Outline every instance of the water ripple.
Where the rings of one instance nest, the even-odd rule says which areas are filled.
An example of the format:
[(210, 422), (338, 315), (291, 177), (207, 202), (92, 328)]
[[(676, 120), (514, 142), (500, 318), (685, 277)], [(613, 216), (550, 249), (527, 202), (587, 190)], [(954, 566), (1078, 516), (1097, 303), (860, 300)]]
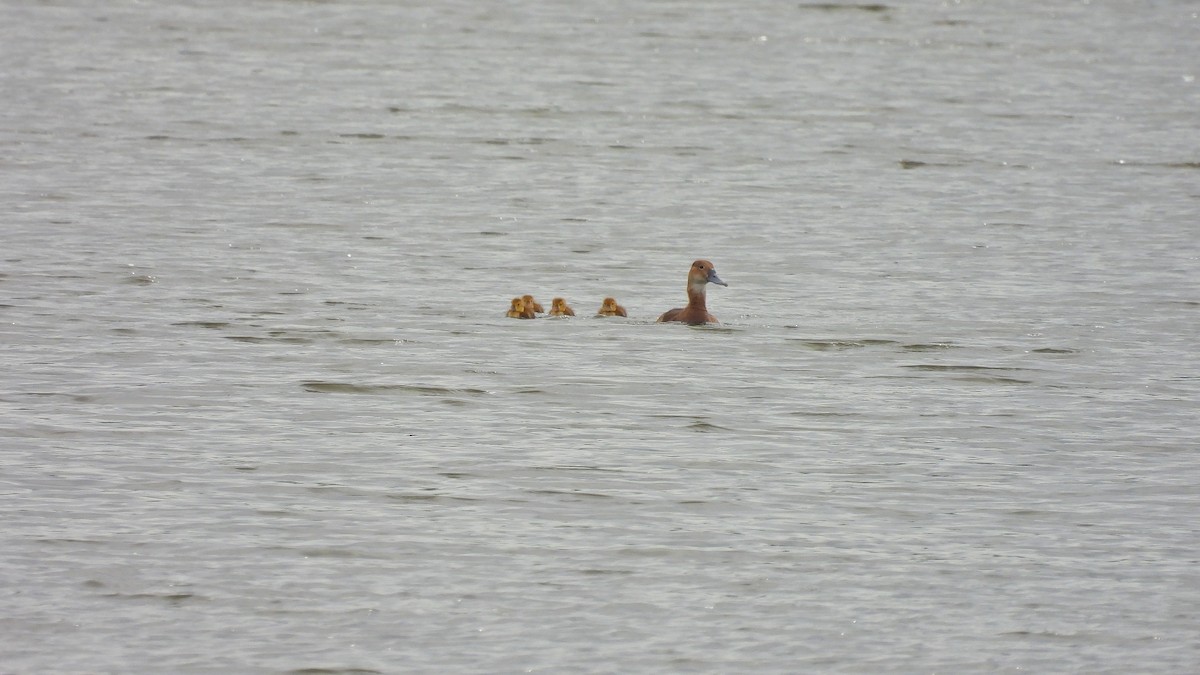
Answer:
[(408, 393), (426, 396), (466, 395), (485, 395), (491, 393), (485, 390), (473, 388), (458, 388), (429, 385), (403, 384), (362, 384), (315, 380), (301, 382), (300, 386), (307, 391), (317, 393), (333, 393), (366, 394), (372, 395), (394, 393)]

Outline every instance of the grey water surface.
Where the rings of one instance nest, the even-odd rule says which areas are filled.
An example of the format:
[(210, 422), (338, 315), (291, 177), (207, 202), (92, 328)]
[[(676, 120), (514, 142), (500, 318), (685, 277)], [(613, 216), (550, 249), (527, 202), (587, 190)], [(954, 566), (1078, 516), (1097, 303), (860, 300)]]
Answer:
[[(1200, 260), (1200, 6), (1190, 0), (870, 3), (684, 0), (581, 2), (116, 2), (0, 1), (0, 673), (735, 673), (1190, 672), (1200, 661)], [(708, 291), (719, 326), (655, 325), (658, 313), (681, 305), (692, 259), (709, 258), (729, 286)], [(511, 296), (566, 297), (577, 318), (504, 319)], [(628, 320), (591, 316), (609, 294), (630, 310)]]

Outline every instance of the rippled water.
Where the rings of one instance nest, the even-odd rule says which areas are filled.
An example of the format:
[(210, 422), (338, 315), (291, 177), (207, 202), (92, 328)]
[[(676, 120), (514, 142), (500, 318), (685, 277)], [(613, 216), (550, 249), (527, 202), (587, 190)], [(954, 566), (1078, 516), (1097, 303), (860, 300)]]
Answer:
[[(192, 4), (57, 2), (0, 4), (0, 161), (3, 249), (0, 277), (0, 509), (0, 672), (1187, 672), (1200, 658), (1200, 505), (1197, 448), (1200, 166), (1200, 20), (1195, 3), (563, 3), (256, 2)], [(685, 271), (693, 258), (709, 257), (730, 287), (711, 289), (708, 304), (722, 326), (654, 325), (657, 314), (683, 303)], [(576, 319), (505, 320), (510, 296), (567, 297)], [(590, 318), (606, 294), (629, 308), (629, 319)]]

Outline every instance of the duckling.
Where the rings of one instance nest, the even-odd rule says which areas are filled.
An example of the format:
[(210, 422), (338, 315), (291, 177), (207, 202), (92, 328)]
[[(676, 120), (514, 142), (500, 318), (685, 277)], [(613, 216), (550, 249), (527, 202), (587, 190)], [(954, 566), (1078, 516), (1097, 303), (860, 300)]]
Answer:
[(568, 306), (564, 298), (558, 297), (552, 298), (552, 307), (549, 313), (550, 316), (576, 316), (572, 308)]
[(543, 306), (534, 299), (532, 295), (527, 294), (522, 297), (526, 307), (537, 313), (545, 313)]
[(615, 316), (628, 317), (625, 308), (617, 304), (615, 298), (608, 297), (603, 300), (602, 305), (598, 312), (597, 316)]
[(524, 300), (520, 297), (516, 297), (511, 300), (511, 305), (510, 309), (506, 314), (507, 318), (526, 319), (536, 318), (531, 308), (526, 307)]

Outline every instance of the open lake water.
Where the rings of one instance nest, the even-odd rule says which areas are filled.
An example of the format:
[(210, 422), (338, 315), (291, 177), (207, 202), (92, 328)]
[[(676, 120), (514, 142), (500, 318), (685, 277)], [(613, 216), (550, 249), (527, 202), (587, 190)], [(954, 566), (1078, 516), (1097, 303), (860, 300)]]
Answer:
[[(691, 0), (580, 2), (116, 2), (3, 0), (0, 15), (0, 673), (732, 673), (1191, 672), (1200, 660), (1200, 5), (1189, 0), (887, 3)], [(694, 258), (710, 258), (729, 287), (707, 293), (719, 327), (654, 324), (657, 314), (683, 304), (686, 271)], [(522, 322), (503, 318), (512, 295), (565, 296), (580, 316)], [(629, 319), (592, 318), (608, 294), (629, 308)]]

